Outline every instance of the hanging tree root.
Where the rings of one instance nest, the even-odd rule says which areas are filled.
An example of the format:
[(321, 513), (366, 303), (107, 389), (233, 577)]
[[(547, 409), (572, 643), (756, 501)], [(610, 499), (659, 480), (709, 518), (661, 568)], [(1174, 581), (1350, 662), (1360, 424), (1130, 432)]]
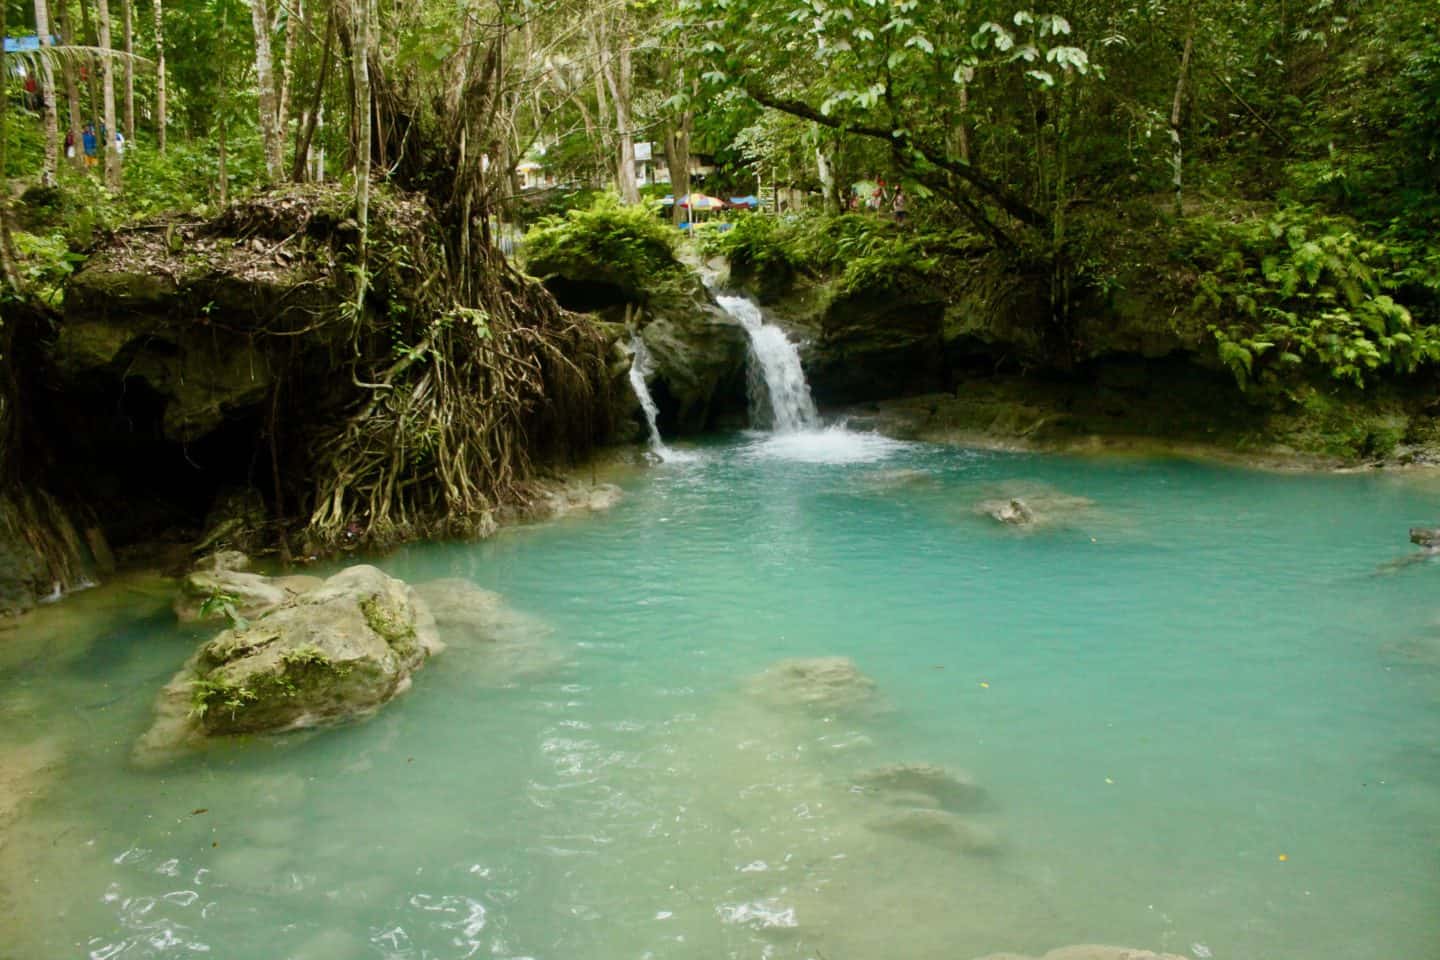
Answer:
[(480, 265), (467, 278), (473, 306), (444, 301), (455, 287), (432, 274), (417, 302), (386, 318), (394, 348), (388, 356), (362, 344), (383, 331), (374, 321), (356, 320), (360, 357), (383, 357), (386, 363), (356, 361), (353, 378), (365, 396), (345, 423), (317, 452), (316, 485), (307, 535), (321, 549), (359, 542), (382, 545), (422, 536), (476, 537), (493, 529), (495, 509), (503, 503), (526, 502), (536, 458), (572, 457), (587, 452), (607, 429), (609, 404), (604, 339), (586, 319), (562, 310), (545, 289), (514, 271), (497, 251), (484, 247)]

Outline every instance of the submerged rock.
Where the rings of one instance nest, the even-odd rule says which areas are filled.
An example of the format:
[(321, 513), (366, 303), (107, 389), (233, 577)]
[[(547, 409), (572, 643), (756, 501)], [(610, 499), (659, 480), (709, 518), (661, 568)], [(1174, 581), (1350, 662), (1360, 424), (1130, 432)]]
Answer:
[(47, 739), (28, 743), (0, 746), (0, 847), (4, 846), (10, 827), (31, 805), (44, 796), (49, 787), (54, 773), (62, 762), (62, 753), (57, 741)]
[(493, 683), (505, 683), (519, 676), (551, 669), (563, 661), (563, 657), (545, 643), (552, 632), (548, 623), (509, 607), (501, 594), (487, 590), (463, 579), (449, 578), (415, 585), (414, 589), (432, 613), (441, 639), (454, 654), (470, 660), (467, 675)]
[(1021, 499), (1015, 498), (1005, 501), (985, 501), (980, 504), (981, 509), (992, 517), (1000, 522), (1008, 524), (1028, 524), (1034, 521), (1034, 515)]
[(1041, 484), (1021, 483), (1004, 490), (999, 496), (983, 499), (975, 505), (975, 512), (1007, 525), (1035, 528), (1061, 526), (1087, 514), (1095, 505), (1091, 499), (1063, 493)]
[(980, 960), (1187, 960), (1179, 955), (1164, 953), (1157, 953), (1147, 950), (1100, 945), (1076, 945), (1059, 948), (1051, 951), (1038, 958), (1010, 953), (992, 954)]
[(1409, 538), (1412, 543), (1430, 550), (1440, 550), (1440, 528), (1426, 528), (1416, 527), (1409, 530)]
[(937, 847), (977, 856), (991, 856), (1000, 850), (998, 838), (989, 828), (966, 820), (950, 811), (938, 809), (904, 809), (870, 820), (866, 825), (870, 830), (896, 836), (933, 847)]
[(751, 693), (769, 705), (781, 707), (799, 707), (823, 711), (849, 709), (868, 704), (875, 698), (876, 683), (861, 672), (849, 657), (824, 657), (820, 658), (797, 658), (781, 660), (754, 678), (749, 685)]
[(889, 765), (862, 772), (852, 780), (853, 785), (861, 792), (889, 802), (911, 806), (928, 805), (947, 810), (972, 810), (985, 805), (985, 791), (965, 774), (953, 772), (932, 764), (901, 763)]
[(411, 587), (371, 566), (353, 566), (331, 577), (316, 589), (286, 601), (275, 610), (242, 627), (225, 630), (204, 645), (161, 694), (155, 724), (142, 740), (141, 752), (164, 748), (198, 736), (280, 731), (354, 719), (372, 713), (409, 687), (411, 674), (441, 647), (432, 615)]

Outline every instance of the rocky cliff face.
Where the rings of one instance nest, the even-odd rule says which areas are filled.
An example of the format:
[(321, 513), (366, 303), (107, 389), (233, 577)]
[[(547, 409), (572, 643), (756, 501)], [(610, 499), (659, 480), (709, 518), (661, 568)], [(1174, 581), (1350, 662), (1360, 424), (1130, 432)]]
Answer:
[(1065, 449), (1157, 444), (1264, 457), (1302, 455), (1320, 463), (1440, 461), (1440, 424), (1433, 376), (1363, 390), (1334, 381), (1301, 384), (1285, 390), (1244, 392), (1195, 337), (1173, 327), (1162, 295), (1141, 285), (1117, 291), (1108, 302), (1082, 304), (1063, 350), (1046, 339), (1048, 305), (1033, 296), (1034, 285), (977, 264), (973, 273), (952, 280), (951, 286), (897, 291), (842, 291), (838, 282), (796, 279), (781, 291), (750, 278), (730, 278), (753, 295), (765, 294), (773, 317), (807, 343), (803, 356), (812, 392), (821, 407), (849, 412), (853, 421), (911, 438)]
[[(719, 307), (698, 276), (672, 260), (639, 283), (619, 282), (605, 264), (579, 254), (564, 259), (553, 255), (529, 265), (565, 308), (586, 313), (604, 322), (618, 344), (639, 332), (650, 352), (655, 366), (648, 385), (659, 409), (659, 427), (666, 436), (697, 433), (721, 427), (744, 426), (746, 414), (745, 369), (748, 342), (742, 328)], [(622, 418), (633, 423), (644, 423), (639, 408), (628, 386), (617, 380), (621, 387), (616, 393)], [(669, 259), (668, 250), (654, 254), (657, 260)], [(622, 372), (628, 372), (628, 352)], [(644, 432), (631, 431), (636, 438)]]

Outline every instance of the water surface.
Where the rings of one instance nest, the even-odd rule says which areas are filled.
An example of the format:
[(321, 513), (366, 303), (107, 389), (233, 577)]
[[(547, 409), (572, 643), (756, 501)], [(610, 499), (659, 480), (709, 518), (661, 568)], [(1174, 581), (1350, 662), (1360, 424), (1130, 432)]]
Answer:
[[(1376, 573), (1407, 550), (1405, 528), (1440, 516), (1440, 487), (1404, 477), (1266, 474), (1176, 461), (1067, 459), (910, 445), (834, 432), (744, 436), (698, 448), (694, 460), (625, 473), (626, 500), (608, 515), (507, 532), (483, 545), (419, 545), (378, 562), (407, 581), (460, 578), (502, 593), (515, 614), (499, 647), (461, 636), (417, 677), (414, 689), (369, 722), (307, 735), (234, 741), (158, 771), (134, 767), (130, 748), (149, 723), (150, 700), (202, 634), (174, 625), (153, 585), (93, 592), (55, 608), (0, 644), (0, 745), (52, 773), (47, 797), (5, 838), (0, 957), (445, 958), (972, 958), (999, 951), (1035, 953), (1073, 942), (1112, 942), (1214, 958), (1428, 958), (1440, 953), (1440, 644), (1432, 563)], [(985, 841), (965, 850), (895, 824), (926, 799), (856, 792), (857, 774), (896, 761), (967, 770), (988, 799), (958, 816)], [(877, 685), (876, 703), (859, 711), (783, 709), (753, 695), (750, 680), (782, 657), (849, 656)], [(1040, 525), (1016, 530), (978, 513), (976, 504), (1014, 496), (1036, 506)]]

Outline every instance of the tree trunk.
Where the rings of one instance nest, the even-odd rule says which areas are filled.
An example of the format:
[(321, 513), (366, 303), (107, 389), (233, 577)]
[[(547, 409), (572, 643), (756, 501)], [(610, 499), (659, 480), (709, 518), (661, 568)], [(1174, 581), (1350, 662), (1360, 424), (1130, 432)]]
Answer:
[(163, 153), (166, 148), (167, 104), (167, 81), (165, 51), (165, 36), (163, 20), (163, 0), (153, 0), (154, 32), (157, 60), (156, 119), (157, 141), (159, 151)]
[(689, 164), (690, 160), (690, 140), (694, 114), (688, 110), (682, 113), (677, 123), (666, 131), (664, 146), (667, 166), (670, 173), (671, 192), (675, 202), (672, 208), (672, 222), (677, 225), (684, 221), (686, 214), (679, 202), (681, 198), (690, 192)]
[(100, 153), (103, 158), (105, 182), (110, 189), (118, 191), (121, 186), (120, 156), (115, 149), (116, 120), (113, 69), (111, 26), (108, 0), (97, 0), (97, 17), (100, 45), (103, 49), (102, 59), (103, 71), (103, 101), (104, 119), (103, 128), (98, 139)]
[[(99, 83), (99, 75), (101, 63), (92, 63), (87, 73), (88, 79), (88, 100), (86, 120), (97, 129), (101, 123), (101, 101)], [(91, 46), (99, 45), (90, 15), (90, 0), (80, 0), (82, 23), (85, 44)], [(77, 152), (82, 152), (82, 145), (77, 142)]]
[(370, 43), (370, 23), (373, 15), (372, 0), (351, 0), (352, 6), (352, 65), (355, 93), (354, 109), (357, 115), (356, 142), (352, 148), (355, 157), (357, 218), (360, 229), (360, 261), (361, 267), (357, 305), (363, 300), (365, 284), (364, 263), (368, 237), (368, 214), (371, 167), (372, 112), (368, 54)]
[(123, 132), (128, 145), (134, 142), (134, 74), (133, 57), (134, 53), (133, 34), (133, 0), (122, 0), (122, 15), (123, 47), (126, 58), (123, 65), (124, 87), (123, 112)]
[[(10, 227), (10, 192), (8, 188), (0, 191), (0, 281), (13, 290), (19, 290), (20, 280)], [(0, 109), (0, 172), (5, 171), (8, 158), (8, 121), (11, 112), (8, 108), (8, 86), (0, 86), (0, 90), (4, 95), (4, 109)], [(0, 38), (8, 35), (7, 16), (8, 4), (0, 2)], [(0, 45), (0, 78), (7, 82), (10, 76), (9, 68), (4, 59), (3, 45)], [(0, 383), (0, 391), (13, 384), (8, 370), (0, 370), (4, 378)], [(5, 343), (13, 332), (0, 327), (0, 344)], [(0, 455), (6, 456), (7, 464), (0, 464), (0, 469), (8, 465), (8, 446), (0, 449)], [(4, 355), (0, 355), (0, 364), (9, 364), (8, 350)], [(0, 436), (0, 443), (9, 440), (8, 436)], [(0, 326), (6, 322), (0, 315)]]
[(632, 87), (633, 73), (628, 20), (622, 5), (616, 28), (617, 61), (613, 70), (607, 70), (607, 78), (613, 99), (619, 144), (617, 174), (617, 184), (622, 202), (626, 204), (639, 204), (639, 194), (636, 180), (634, 134), (632, 123)]
[(818, 178), (821, 184), (823, 208), (826, 213), (833, 213), (838, 212), (838, 205), (836, 201), (836, 183), (833, 167), (827, 154), (823, 142), (817, 142), (815, 152)]
[(270, 20), (266, 0), (249, 0), (255, 37), (255, 62), (260, 126), (264, 150), (267, 181), (273, 183), (282, 178), (282, 149), (276, 119), (276, 98), (270, 42)]
[(282, 5), (286, 12), (285, 44), (283, 60), (280, 66), (280, 84), (276, 115), (279, 137), (283, 139), (288, 128), (289, 110), (297, 37), (300, 25), (297, 21), (297, 17), (303, 17), (303, 0), (289, 0)]
[[(610, 164), (610, 156), (613, 145), (610, 120), (610, 103), (606, 91), (606, 80), (610, 72), (608, 62), (609, 55), (605, 14), (602, 9), (597, 15), (596, 28), (593, 34), (597, 67), (593, 73), (596, 97), (597, 121), (600, 132), (599, 143), (600, 147), (599, 155), (604, 161), (599, 165), (601, 169), (608, 168)], [(596, 185), (604, 187), (604, 182)]]
[(327, 17), (326, 31), (321, 56), (319, 73), (313, 97), (298, 129), (295, 155), (291, 172), (291, 180), (302, 183), (306, 178), (306, 171), (314, 135), (321, 121), (324, 94), (328, 78), (336, 29), (335, 11), (333, 5)]
[[(63, 75), (66, 89), (68, 112), (68, 133), (72, 146), (70, 160), (75, 166), (83, 168), (82, 113), (79, 90), (74, 63), (67, 57), (62, 65)], [(69, 0), (60, 0), (60, 24), (62, 44), (71, 45), (75, 43), (69, 12)]]
[(44, 186), (54, 186), (58, 166), (59, 142), (53, 64), (47, 52), (52, 46), (47, 0), (34, 0), (37, 33), (42, 51), (38, 64), (41, 75), (40, 91), (44, 101), (45, 152), (42, 169), (41, 181)]
[(1185, 83), (1193, 48), (1194, 28), (1193, 20), (1184, 45), (1174, 97), (1170, 120), (1172, 145), (1173, 149), (1171, 161), (1173, 180), (1175, 211), (1177, 217), (1183, 216), (1182, 188), (1183, 184), (1183, 160), (1181, 131), (1180, 127)]

